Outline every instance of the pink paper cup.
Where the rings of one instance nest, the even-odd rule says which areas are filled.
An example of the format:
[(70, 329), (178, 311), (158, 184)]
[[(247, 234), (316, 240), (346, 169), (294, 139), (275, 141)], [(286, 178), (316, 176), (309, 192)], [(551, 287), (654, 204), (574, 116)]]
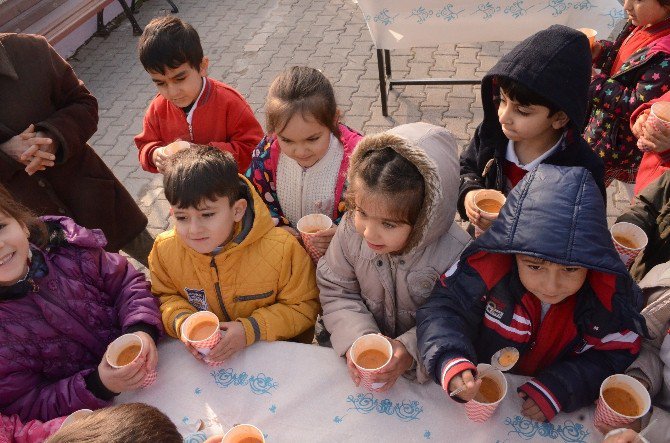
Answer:
[[(615, 374), (605, 379), (601, 385), (599, 398), (597, 402), (594, 417), (594, 423), (598, 426), (603, 425), (607, 425), (611, 427), (622, 427), (647, 414), (651, 406), (651, 401), (649, 393), (640, 382), (632, 377), (621, 374)], [(633, 396), (638, 404), (640, 413), (634, 416), (625, 415), (618, 412), (608, 405), (603, 396), (603, 392), (607, 389), (613, 387), (624, 389)]]
[(316, 264), (323, 254), (316, 250), (312, 244), (312, 239), (316, 233), (330, 228), (333, 224), (332, 220), (327, 216), (323, 214), (310, 214), (301, 218), (297, 223), (296, 227), (300, 234), (305, 248), (308, 253), (314, 262)]
[(610, 230), (613, 242), (616, 250), (626, 267), (630, 267), (635, 259), (646, 246), (648, 242), (647, 234), (638, 226), (627, 222), (614, 223)]
[(222, 443), (240, 443), (244, 441), (257, 441), (260, 443), (265, 443), (264, 435), (260, 429), (250, 424), (238, 424), (232, 428), (223, 436)]
[[(371, 391), (383, 387), (386, 383), (373, 382), (374, 375), (387, 365), (390, 361), (393, 353), (391, 343), (384, 336), (377, 334), (368, 334), (360, 337), (354, 341), (349, 351), (351, 359), (359, 371), (361, 379), (360, 385), (366, 389)], [(359, 365), (358, 360), (362, 353), (369, 350), (374, 350), (379, 351), (387, 356), (386, 361), (380, 366), (376, 368), (367, 368)]]
[[(124, 334), (116, 339), (110, 344), (106, 353), (105, 357), (110, 366), (116, 369), (118, 369), (134, 362), (144, 351), (144, 346), (140, 337), (135, 334)], [(140, 350), (133, 360), (124, 365), (120, 364), (118, 360), (121, 353), (124, 350), (128, 347), (134, 345), (139, 346)], [(157, 378), (157, 371), (153, 370), (154, 371), (148, 371), (140, 387), (144, 388), (149, 386), (155, 382)]]
[[(506, 197), (500, 191), (488, 189), (483, 189), (475, 193), (474, 198), (475, 206), (480, 210), (480, 214), (489, 217), (497, 218), (500, 208), (506, 203)], [(492, 200), (500, 205), (497, 211), (493, 211), (492, 208), (485, 206), (480, 207), (480, 204), (485, 200)], [(475, 226), (475, 237), (479, 237), (484, 231)]]
[(502, 394), (496, 402), (490, 403), (477, 400), (477, 396), (472, 400), (465, 404), (465, 410), (467, 418), (474, 422), (481, 423), (485, 422), (491, 417), (507, 394), (508, 387), (506, 378), (500, 370), (489, 371), (491, 365), (487, 364), (479, 364), (477, 367), (478, 373), (485, 371), (487, 372), (484, 378), (488, 378), (494, 381)]
[[(199, 311), (189, 316), (181, 325), (181, 337), (190, 344), (202, 355), (206, 357), (212, 349), (218, 344), (221, 339), (221, 330), (217, 327), (206, 339), (196, 340), (190, 338), (190, 334), (196, 326), (204, 322), (214, 322), (219, 326), (219, 320), (215, 313), (208, 311)], [(223, 363), (210, 361), (205, 358), (205, 362), (211, 366), (217, 366)]]

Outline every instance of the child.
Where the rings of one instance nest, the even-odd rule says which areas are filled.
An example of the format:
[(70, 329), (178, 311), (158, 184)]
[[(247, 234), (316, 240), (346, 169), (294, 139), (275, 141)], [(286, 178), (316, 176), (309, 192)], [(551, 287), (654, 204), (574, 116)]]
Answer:
[(666, 171), (670, 170), (670, 128), (660, 125), (657, 127), (646, 123), (650, 110), (652, 104), (658, 101), (670, 101), (670, 91), (659, 98), (644, 104), (637, 108), (631, 117), (631, 129), (635, 137), (638, 138), (637, 146), (648, 151), (643, 154), (635, 180), (634, 192), (637, 197), (644, 189), (648, 185), (659, 177)]
[(642, 305), (641, 292), (631, 278), (614, 248), (607, 226), (604, 202), (590, 173), (583, 168), (541, 165), (526, 176), (510, 194), (498, 217), (489, 230), (468, 247), (461, 257), (455, 274), (441, 278), (429, 299), (417, 312), (417, 330), (420, 355), (430, 375), (448, 394), (464, 385), (468, 388), (458, 395), (457, 401), (467, 401), (474, 397), (481, 382), (475, 379), (475, 365), (479, 362), (488, 363), (496, 351), (509, 346), (517, 348), (522, 356), (512, 371), (535, 377), (517, 389), (523, 400), (522, 413), (533, 420), (550, 421), (561, 409), (569, 412), (590, 404), (597, 398), (601, 382), (609, 375), (623, 372), (636, 356), (640, 345), (639, 335), (646, 331), (643, 318), (638, 312)]
[(238, 163), (239, 171), (243, 173), (249, 164), (251, 152), (263, 136), (262, 129), (245, 99), (231, 87), (207, 76), (209, 59), (203, 56), (203, 52), (198, 34), (193, 27), (173, 15), (154, 19), (146, 26), (140, 39), (138, 49), (140, 61), (158, 89), (158, 94), (151, 103), (144, 117), (143, 131), (135, 139), (142, 168), (150, 172), (163, 172), (165, 161), (173, 152), (165, 149), (167, 145), (179, 140), (212, 145), (222, 150), (232, 153)]
[(380, 390), (389, 390), (401, 374), (424, 383), (428, 378), (417, 358), (415, 312), (425, 301), (438, 276), (454, 264), (471, 238), (454, 221), (458, 181), (457, 142), (447, 130), (425, 123), (414, 123), (400, 126), (381, 134), (365, 137), (353, 154), (348, 176), (349, 189), (347, 199), (351, 211), (345, 215), (324, 257), (319, 263), (317, 274), (325, 327), (330, 332), (332, 345), (337, 355), (346, 356), (350, 376), (357, 386), (360, 381), (359, 374), (349, 357), (348, 349), (358, 337), (370, 333), (381, 333), (389, 337), (393, 347), (393, 358), (386, 368), (375, 376), (374, 383), (386, 383)]
[[(311, 344), (315, 321), (319, 306), (313, 266), (310, 258), (294, 237), (284, 230), (275, 227), (267, 209), (248, 181), (237, 174), (235, 162), (231, 154), (206, 146), (195, 146), (179, 152), (170, 158), (164, 176), (164, 190), (175, 219), (175, 228), (158, 236), (149, 258), (153, 294), (160, 298), (160, 307), (166, 332), (173, 337), (181, 337), (180, 326), (189, 315), (201, 310), (213, 311), (222, 322), (221, 329), (228, 331), (208, 356), (208, 361), (219, 362), (260, 340), (269, 341), (297, 338)], [(186, 345), (195, 357), (202, 358), (191, 346)]]
[(9, 417), (0, 415), (0, 443), (39, 443), (44, 441), (59, 429), (66, 417), (62, 417), (53, 419), (44, 423), (38, 420), (31, 420), (24, 425), (16, 414)]
[(184, 440), (171, 420), (157, 408), (141, 403), (129, 403), (106, 408), (96, 411), (85, 417), (65, 426), (48, 439), (46, 443), (71, 443), (75, 442), (98, 443), (182, 443)]
[[(101, 231), (82, 228), (66, 217), (35, 218), (22, 206), (14, 201), (4, 188), (0, 189), (0, 319), (0, 413), (7, 415), (17, 414), (21, 420), (50, 420), (83, 408), (96, 409), (108, 404), (118, 393), (138, 388), (142, 383), (146, 372), (155, 369), (157, 362), (155, 341), (162, 330), (157, 302), (152, 296), (144, 276), (133, 268), (121, 255), (104, 252), (105, 239)], [(131, 332), (140, 336), (146, 349), (137, 361), (122, 369), (113, 369), (104, 358), (107, 345), (121, 334)]]
[(644, 230), (648, 239), (648, 244), (635, 261), (630, 269), (630, 273), (636, 281), (640, 281), (650, 269), (657, 265), (670, 260), (670, 171), (666, 171), (661, 176), (646, 187), (635, 199), (633, 206), (625, 213), (619, 216), (616, 221), (633, 223)]
[(593, 65), (600, 73), (594, 71), (589, 92), (590, 98), (589, 118), (583, 135), (593, 150), (604, 159), (606, 186), (616, 179), (628, 184), (634, 183), (642, 154), (636, 145), (636, 140), (631, 131), (629, 119), (634, 110), (644, 103), (661, 95), (666, 91), (670, 76), (670, 0), (624, 0), (624, 7), (632, 24), (625, 27), (614, 42), (602, 40), (595, 43), (593, 50)]
[[(349, 158), (362, 135), (339, 123), (339, 115), (332, 86), (326, 77), (318, 70), (307, 67), (295, 66), (283, 72), (273, 81), (267, 97), (266, 112), (268, 135), (263, 139), (253, 154), (250, 168), (245, 175), (254, 185), (268, 207), (277, 226), (284, 227), (297, 237), (296, 224), (301, 217), (313, 213), (321, 213), (329, 216), (338, 224), (345, 210), (344, 198), (346, 173), (349, 165)], [(325, 252), (337, 227), (316, 234), (313, 243), (316, 249)]]
[(540, 163), (585, 167), (592, 173), (605, 198), (602, 162), (581, 137), (580, 132), (585, 121), (591, 57), (588, 40), (583, 33), (560, 25), (554, 25), (529, 37), (501, 59), (483, 79), (481, 88), (484, 119), (477, 129), (475, 136), (461, 156), (461, 179), (458, 203), (459, 212), (463, 220), (469, 219), (471, 223), (485, 231), (493, 219), (481, 214), (474, 204), (474, 194), (482, 188), (495, 189), (507, 195), (523, 176)]

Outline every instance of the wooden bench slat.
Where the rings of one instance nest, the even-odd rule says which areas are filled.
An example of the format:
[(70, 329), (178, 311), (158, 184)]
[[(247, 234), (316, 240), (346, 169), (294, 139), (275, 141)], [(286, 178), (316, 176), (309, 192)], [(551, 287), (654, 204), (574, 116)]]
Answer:
[(81, 25), (97, 14), (97, 12), (103, 9), (115, 0), (90, 0), (86, 1), (78, 0), (67, 0), (50, 14), (34, 23), (27, 28), (22, 32), (44, 35), (52, 45), (61, 40)]
[(5, 32), (22, 32), (32, 24), (47, 16), (68, 0), (45, 0), (40, 1), (32, 1), (28, 3), (21, 3), (16, 6), (19, 9), (13, 10), (1, 11), (2, 17), (0, 20), (0, 31)]

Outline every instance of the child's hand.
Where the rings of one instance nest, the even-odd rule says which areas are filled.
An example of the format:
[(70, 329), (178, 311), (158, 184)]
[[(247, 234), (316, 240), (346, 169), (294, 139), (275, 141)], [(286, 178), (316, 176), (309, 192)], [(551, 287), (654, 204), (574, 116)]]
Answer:
[(483, 215), (479, 209), (475, 204), (474, 199), (475, 194), (480, 190), (478, 188), (477, 190), (469, 191), (466, 195), (464, 200), (464, 204), (467, 216), (470, 223), (482, 230), (486, 230), (490, 227), (491, 223), (495, 218), (488, 217)]
[(349, 350), (347, 350), (345, 354), (347, 363), (347, 367), (350, 377), (354, 383), (357, 388), (360, 385), (361, 379), (358, 369), (353, 362), (351, 358)]
[(164, 173), (164, 169), (166, 164), (166, 162), (169, 157), (165, 151), (165, 147), (159, 147), (152, 152), (152, 160), (157, 169), (159, 173)]
[(636, 138), (640, 138), (643, 134), (643, 129), (648, 118), (650, 110), (648, 109), (639, 114), (639, 115), (631, 129), (633, 134)]
[(208, 361), (219, 362), (227, 360), (239, 351), (246, 347), (246, 336), (244, 328), (241, 322), (235, 321), (230, 322), (222, 322), (219, 327), (226, 332), (216, 346), (211, 351), (206, 358)]
[(297, 240), (301, 241), (301, 237), (299, 232), (295, 229), (289, 226), (283, 225), (285, 226), (280, 226), (280, 228), (285, 230), (295, 237)]
[(518, 396), (524, 400), (522, 407), (521, 413), (526, 417), (539, 422), (546, 422), (547, 420), (536, 403), (523, 392), (519, 392)]
[(603, 443), (633, 443), (641, 441), (638, 437), (638, 433), (632, 430), (628, 429), (622, 430), (621, 431), (612, 435), (608, 436), (603, 441)]
[(321, 254), (325, 254), (326, 251), (337, 229), (337, 225), (330, 228), (316, 233), (312, 238), (311, 245)]
[(155, 343), (153, 339), (150, 335), (142, 331), (138, 331), (133, 333), (138, 336), (139, 336), (143, 344), (143, 351), (140, 357), (144, 359), (146, 363), (146, 367), (147, 371), (155, 371), (158, 363), (158, 355)]
[(602, 44), (601, 44), (597, 41), (596, 40), (591, 48), (592, 59), (594, 60), (599, 56), (603, 49)]
[(197, 359), (200, 360), (204, 360), (204, 356), (190, 343), (184, 340), (181, 341), (185, 344), (186, 349)]
[(454, 391), (460, 389), (464, 386), (468, 387), (455, 396), (467, 402), (472, 400), (478, 392), (482, 382), (480, 379), (475, 380), (474, 376), (471, 370), (466, 370), (455, 376), (450, 380), (447, 393), (449, 394)]
[(645, 123), (642, 130), (642, 135), (638, 140), (638, 144), (647, 149), (658, 153), (662, 153), (670, 149), (670, 129), (664, 125), (660, 125), (656, 130), (652, 125)]
[(110, 366), (106, 359), (106, 353), (102, 359), (98, 367), (98, 371), (100, 379), (104, 386), (109, 390), (115, 393), (119, 393), (134, 390), (140, 388), (147, 373), (147, 369), (145, 365), (145, 358), (141, 355), (133, 362), (128, 365), (121, 368), (114, 368)]
[(389, 390), (394, 385), (398, 378), (408, 370), (412, 365), (414, 360), (410, 353), (407, 350), (403, 343), (398, 340), (392, 339), (387, 337), (392, 345), (392, 357), (388, 364), (373, 377), (372, 382), (375, 383), (386, 383), (381, 387), (375, 390), (378, 392), (384, 392)]

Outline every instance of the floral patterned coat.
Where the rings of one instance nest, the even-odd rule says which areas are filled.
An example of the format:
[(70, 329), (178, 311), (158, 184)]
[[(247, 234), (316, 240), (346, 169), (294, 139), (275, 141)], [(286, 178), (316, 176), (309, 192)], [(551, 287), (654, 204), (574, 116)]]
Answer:
[(662, 95), (670, 89), (670, 36), (661, 37), (652, 44), (639, 50), (627, 59), (614, 76), (609, 76), (618, 51), (626, 39), (636, 27), (630, 25), (622, 31), (614, 42), (600, 41), (603, 46), (602, 54), (594, 60), (594, 67), (603, 71), (593, 77), (590, 88), (590, 98), (589, 117), (584, 133), (584, 137), (595, 152), (601, 156), (605, 163), (607, 186), (614, 178), (629, 183), (634, 183), (636, 173), (643, 154), (636, 146), (636, 140), (630, 128), (629, 121), (631, 114), (642, 104)]

